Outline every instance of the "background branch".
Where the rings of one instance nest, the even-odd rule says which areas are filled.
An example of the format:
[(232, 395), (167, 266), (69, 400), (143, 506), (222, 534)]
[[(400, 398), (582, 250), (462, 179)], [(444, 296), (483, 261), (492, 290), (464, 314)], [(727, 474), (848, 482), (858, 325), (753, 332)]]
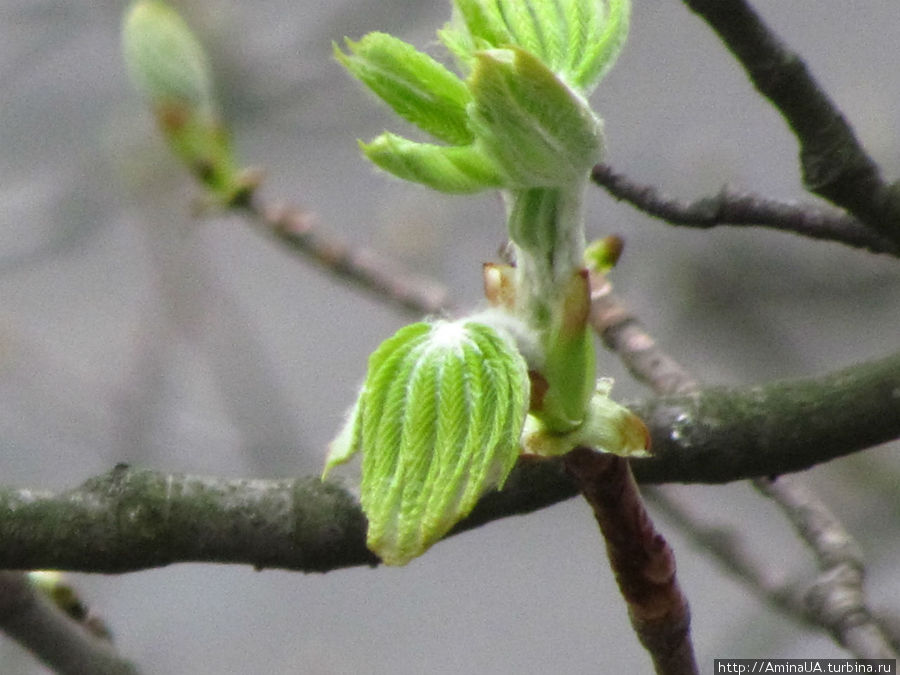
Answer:
[(819, 627), (807, 609), (802, 596), (794, 584), (785, 584), (778, 582), (760, 565), (754, 562), (750, 553), (742, 538), (733, 528), (710, 525), (696, 516), (685, 502), (670, 491), (655, 489), (646, 489), (645, 494), (647, 501), (656, 505), (663, 513), (666, 519), (675, 525), (697, 548), (709, 554), (726, 570), (756, 596), (771, 607), (810, 627)]
[(758, 478), (754, 480), (754, 486), (781, 507), (801, 537), (813, 551), (819, 564), (820, 574), (805, 597), (811, 614), (828, 629), (840, 644), (859, 657), (875, 659), (895, 659), (898, 655), (867, 606), (863, 589), (864, 563), (861, 549), (826, 505), (806, 486), (792, 476), (781, 476), (776, 479)]
[(861, 146), (852, 129), (836, 106), (819, 86), (800, 57), (786, 47), (745, 0), (684, 0), (685, 4), (706, 21), (740, 62), (758, 91), (776, 107), (790, 125), (800, 144), (800, 159), (804, 183), (808, 189), (852, 213), (874, 231), (900, 244), (900, 190), (883, 182), (878, 167)]
[(607, 190), (614, 198), (625, 201), (646, 214), (664, 220), (673, 225), (707, 229), (722, 225), (753, 227), (760, 226), (793, 233), (815, 239), (833, 241), (879, 253), (900, 254), (900, 245), (865, 226), (856, 218), (845, 213), (819, 208), (813, 205), (771, 200), (758, 195), (736, 193), (725, 187), (716, 195), (689, 202), (668, 197), (651, 185), (637, 183), (605, 164), (597, 164), (592, 171), (592, 180)]
[(29, 582), (25, 572), (0, 571), (0, 629), (34, 654), (38, 659), (55, 672), (65, 675), (137, 675), (138, 671), (135, 666), (118, 655), (109, 642), (94, 635), (86, 628), (67, 616)]

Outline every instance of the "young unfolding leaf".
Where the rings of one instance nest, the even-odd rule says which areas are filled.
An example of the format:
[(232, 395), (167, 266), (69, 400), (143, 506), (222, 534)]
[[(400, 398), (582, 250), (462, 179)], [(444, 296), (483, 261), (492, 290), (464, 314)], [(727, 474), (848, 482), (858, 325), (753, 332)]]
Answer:
[(509, 178), (508, 187), (556, 187), (584, 181), (589, 170), (601, 157), (603, 143), (601, 123), (584, 100), (558, 78), (537, 58), (523, 49), (513, 47), (482, 52), (477, 55), (475, 68), (469, 82), (475, 102), (471, 108), (471, 125), (486, 151)]
[(381, 168), (403, 179), (419, 183), (445, 193), (469, 193), (481, 191), (490, 186), (501, 187), (504, 179), (495, 163), (475, 145), (459, 146), (442, 146), (424, 143), (418, 143), (390, 133), (384, 133), (369, 143), (360, 143), (360, 147), (367, 158)]
[(462, 80), (432, 58), (399, 39), (383, 33), (372, 32), (358, 42), (346, 41), (350, 54), (345, 54), (335, 45), (334, 52), (337, 59), (355, 76), (392, 107), (397, 114), (440, 140), (453, 144), (467, 144), (475, 140), (467, 125), (466, 107), (471, 100), (471, 95)]
[(453, 20), (437, 34), (465, 69), (474, 66), (476, 52), (496, 48), (506, 48), (515, 45), (531, 53), (562, 79), (585, 95), (591, 92), (614, 63), (627, 35), (629, 20), (630, 0), (486, 0), (454, 0), (455, 9)]
[[(365, 384), (344, 431), (332, 444), (325, 472), (362, 451), (361, 503), (369, 520), (368, 545), (388, 564), (403, 564), (424, 551), (470, 511), (484, 491), (501, 486), (521, 450), (541, 457), (565, 453), (581, 443), (626, 456), (644, 452), (646, 431), (639, 419), (595, 389), (595, 348), (587, 320), (590, 297), (584, 255), (582, 196), (591, 168), (603, 152), (602, 124), (585, 99), (615, 59), (628, 26), (629, 0), (454, 0), (454, 17), (438, 35), (468, 76), (463, 80), (401, 40), (376, 32), (348, 45), (349, 54), (336, 50), (337, 59), (404, 118), (447, 145), (416, 142), (386, 132), (361, 148), (370, 161), (395, 175), (445, 192), (464, 193), (500, 187), (506, 204), (508, 230), (515, 254), (516, 266), (486, 268), (486, 295), (506, 319), (489, 325), (486, 318), (410, 325), (382, 344), (370, 358)], [(528, 428), (521, 432), (530, 405)]]
[[(630, 0), (609, 0), (605, 2), (583, 2), (579, 0), (568, 0), (567, 4), (572, 6), (571, 10), (574, 14), (596, 6), (596, 12), (591, 14), (583, 24), (577, 20), (569, 21), (574, 30), (572, 34), (580, 36), (570, 43), (570, 56), (574, 57), (570, 66), (563, 71), (563, 76), (586, 93), (593, 91), (615, 62), (627, 37), (629, 26)], [(587, 30), (581, 31), (580, 26), (585, 26)]]
[(336, 58), (401, 116), (449, 146), (420, 145), (390, 134), (362, 146), (368, 157), (380, 167), (404, 179), (419, 182), (445, 192), (469, 192), (493, 188), (519, 189), (566, 186), (586, 179), (586, 172), (600, 157), (603, 146), (602, 125), (584, 99), (615, 60), (628, 27), (628, 0), (454, 0), (454, 19), (438, 36), (471, 75), (465, 82), (429, 56), (398, 39), (383, 33), (370, 33), (358, 42), (347, 41), (348, 54), (336, 48)]
[(126, 65), (133, 80), (140, 91), (156, 105), (184, 105), (211, 115), (215, 107), (208, 61), (202, 46), (179, 14), (165, 3), (157, 0), (139, 0), (133, 3), (125, 15), (123, 26), (123, 49)]
[(402, 565), (425, 551), (471, 511), (481, 494), (501, 486), (519, 455), (518, 441), (528, 404), (529, 382), (525, 362), (508, 337), (488, 325), (469, 320), (455, 322), (417, 323), (402, 329), (371, 354), (365, 383), (346, 430), (332, 444), (325, 472), (362, 450), (361, 502), (369, 522), (367, 545), (388, 564)]

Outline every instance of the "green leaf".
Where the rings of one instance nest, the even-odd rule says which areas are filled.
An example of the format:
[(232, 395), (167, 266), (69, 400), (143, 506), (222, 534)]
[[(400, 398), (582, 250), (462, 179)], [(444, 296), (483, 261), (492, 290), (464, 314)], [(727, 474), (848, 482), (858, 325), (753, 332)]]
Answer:
[(344, 424), (340, 432), (330, 443), (321, 479), (325, 480), (334, 468), (351, 460), (360, 451), (361, 426), (360, 403), (359, 398), (348, 413)]
[(493, 48), (514, 44), (515, 40), (500, 9), (500, 4), (495, 0), (454, 0), (454, 4), (458, 18), (457, 23), (462, 25), (471, 37), (473, 46), (477, 49)]
[(584, 421), (587, 407), (595, 388), (596, 357), (592, 331), (587, 322), (590, 306), (590, 290), (586, 273), (577, 272), (571, 279), (551, 311), (551, 316), (545, 339), (546, 360), (540, 372), (546, 378), (548, 385), (540, 415), (549, 428), (557, 432), (569, 431), (581, 425)]
[(403, 179), (423, 184), (440, 191), (450, 193), (470, 193), (502, 186), (503, 179), (496, 166), (476, 145), (458, 146), (443, 146), (415, 142), (386, 132), (368, 144), (360, 143), (360, 147), (367, 158), (381, 168)]
[(363, 452), (361, 502), (369, 521), (367, 544), (386, 564), (403, 565), (426, 550), (471, 511), (482, 493), (501, 486), (519, 455), (518, 442), (528, 404), (529, 383), (526, 364), (508, 338), (485, 324), (463, 320), (455, 322), (418, 323), (404, 328), (380, 346), (370, 358), (367, 378), (354, 413), (328, 461), (328, 468), (347, 459), (360, 448)]
[(466, 107), (472, 98), (462, 80), (428, 55), (418, 51), (412, 45), (384, 33), (372, 32), (358, 42), (346, 41), (350, 54), (343, 53), (335, 44), (334, 52), (337, 59), (354, 75), (386, 102), (400, 116), (437, 138), (451, 144), (468, 144), (474, 139), (467, 125)]
[(455, 26), (454, 22), (450, 22), (437, 32), (438, 37), (441, 42), (450, 52), (454, 57), (461, 71), (467, 73), (470, 71), (474, 62), (474, 56), (475, 48), (471, 37), (465, 29), (460, 29)]
[(538, 58), (553, 72), (584, 94), (590, 93), (615, 61), (627, 34), (630, 8), (630, 0), (455, 0), (454, 17), (450, 24), (438, 33), (441, 40), (468, 70), (473, 66), (476, 51), (501, 48), (520, 47)]
[(569, 185), (585, 179), (588, 171), (601, 157), (603, 144), (602, 125), (584, 100), (557, 77), (538, 59), (520, 48), (479, 52), (475, 69), (469, 81), (475, 102), (470, 109), (471, 125), (486, 152), (515, 184), (522, 187), (552, 187)]
[(585, 93), (591, 92), (614, 64), (626, 40), (629, 28), (630, 0), (605, 0), (601, 3), (590, 3), (598, 6), (599, 16), (591, 16), (584, 37), (584, 48), (577, 51), (570, 46), (570, 55), (580, 54), (581, 58), (572, 64), (571, 73), (571, 82)]

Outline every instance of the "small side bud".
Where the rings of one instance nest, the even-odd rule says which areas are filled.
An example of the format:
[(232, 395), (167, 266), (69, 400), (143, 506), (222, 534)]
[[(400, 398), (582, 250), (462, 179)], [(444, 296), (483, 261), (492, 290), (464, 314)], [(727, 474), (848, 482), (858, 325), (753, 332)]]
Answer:
[(583, 424), (571, 432), (562, 434), (553, 432), (538, 418), (533, 415), (528, 415), (522, 434), (521, 444), (523, 454), (546, 458), (565, 454), (577, 447), (582, 446), (628, 458), (645, 458), (650, 456), (650, 435), (643, 421), (628, 409), (610, 399), (608, 395), (612, 382), (607, 378), (598, 381), (596, 390), (588, 405)]
[(624, 242), (622, 238), (617, 235), (610, 235), (601, 239), (594, 241), (586, 247), (584, 258), (586, 266), (591, 272), (598, 273), (605, 273), (612, 269), (618, 261), (622, 254), (624, 247)]
[(511, 311), (515, 308), (516, 300), (515, 270), (513, 266), (493, 263), (483, 263), (483, 281), (485, 297), (493, 307), (500, 307)]

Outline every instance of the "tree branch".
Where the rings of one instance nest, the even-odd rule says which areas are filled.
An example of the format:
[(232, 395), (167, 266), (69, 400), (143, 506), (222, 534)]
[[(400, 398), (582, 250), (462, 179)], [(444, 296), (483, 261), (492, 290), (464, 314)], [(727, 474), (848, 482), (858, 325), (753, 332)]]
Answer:
[[(771, 603), (827, 628), (839, 643), (860, 658), (896, 658), (896, 654), (886, 635), (867, 607), (863, 589), (863, 564), (861, 551), (841, 523), (802, 481), (788, 476), (777, 479), (770, 477), (756, 477), (753, 481), (755, 487), (775, 502), (787, 515), (801, 536), (813, 550), (822, 572), (806, 596), (808, 612), (800, 610), (793, 595), (784, 589), (772, 589), (749, 563), (734, 563), (732, 550), (719, 545), (714, 551), (727, 568), (738, 573), (747, 583), (756, 584), (759, 592), (768, 596)], [(634, 375), (660, 393), (697, 390), (699, 385), (692, 376), (662, 350), (613, 295), (611, 285), (599, 274), (592, 280), (591, 321), (608, 346), (619, 354)], [(896, 409), (893, 416), (900, 421), (900, 387), (885, 393)]]
[(900, 185), (889, 186), (882, 180), (878, 167), (861, 146), (847, 121), (815, 80), (799, 55), (789, 50), (767, 26), (745, 0), (684, 0), (685, 4), (708, 23), (740, 62), (758, 91), (773, 104), (785, 118), (799, 141), (801, 166), (805, 185), (810, 190), (853, 214), (874, 231), (896, 242), (900, 242)]
[(21, 644), (55, 672), (65, 675), (137, 675), (138, 671), (135, 666), (118, 655), (108, 642), (93, 635), (84, 627), (67, 616), (31, 585), (24, 572), (0, 571), (0, 629)]
[(646, 509), (626, 459), (614, 455), (598, 453), (590, 448), (578, 447), (563, 457), (565, 466), (593, 511), (606, 545), (607, 555), (618, 585), (627, 605), (630, 621), (639, 640), (651, 656), (657, 675), (697, 675), (698, 670), (690, 634), (690, 612), (687, 600), (678, 583), (674, 554), (664, 537), (656, 530)]
[(759, 478), (754, 481), (754, 486), (780, 506), (793, 524), (798, 533), (815, 554), (821, 573), (807, 594), (806, 601), (811, 614), (832, 633), (836, 641), (860, 658), (883, 659), (896, 659), (897, 654), (867, 607), (863, 590), (864, 560), (858, 545), (824, 503), (801, 482), (790, 476), (782, 476), (776, 479)]
[(261, 230), (293, 252), (315, 262), (340, 278), (344, 279), (411, 314), (418, 315), (435, 314), (447, 309), (450, 305), (447, 291), (431, 279), (401, 273), (392, 263), (365, 249), (356, 249), (342, 242), (327, 237), (315, 229), (310, 215), (294, 207), (286, 206), (271, 206), (263, 203), (253, 192), (247, 199), (236, 203), (233, 209), (242, 214)]
[(815, 239), (833, 241), (875, 252), (900, 256), (900, 245), (874, 232), (854, 217), (841, 212), (822, 209), (810, 204), (805, 205), (767, 199), (758, 195), (736, 193), (724, 187), (717, 195), (688, 202), (666, 196), (653, 186), (634, 182), (626, 176), (613, 170), (608, 164), (597, 164), (592, 171), (592, 180), (604, 188), (616, 199), (625, 201), (646, 214), (664, 220), (672, 225), (708, 229), (722, 225), (753, 227), (760, 226), (793, 233)]
[(639, 480), (654, 482), (725, 482), (739, 479), (793, 472), (900, 437), (900, 353), (887, 358), (856, 366), (817, 378), (780, 381), (744, 389), (714, 388), (700, 390), (696, 395), (665, 396), (651, 400), (635, 408), (649, 426), (655, 443), (653, 459), (632, 461)]
[[(9, 488), (0, 491), (0, 569), (54, 569), (115, 573), (158, 567), (177, 562), (220, 562), (318, 572), (350, 566), (378, 564), (376, 557), (365, 548), (365, 519), (355, 499), (341, 486), (312, 477), (290, 480), (240, 480), (165, 474), (122, 466), (61, 494)], [(639, 482), (723, 482), (794, 471), (900, 437), (900, 358), (899, 354), (815, 379), (790, 381), (743, 389), (710, 388), (693, 394), (659, 397), (632, 406), (650, 427), (656, 457), (631, 462)], [(576, 495), (560, 461), (522, 462), (509, 477), (502, 491), (487, 494), (456, 532), (507, 516), (528, 513)]]

